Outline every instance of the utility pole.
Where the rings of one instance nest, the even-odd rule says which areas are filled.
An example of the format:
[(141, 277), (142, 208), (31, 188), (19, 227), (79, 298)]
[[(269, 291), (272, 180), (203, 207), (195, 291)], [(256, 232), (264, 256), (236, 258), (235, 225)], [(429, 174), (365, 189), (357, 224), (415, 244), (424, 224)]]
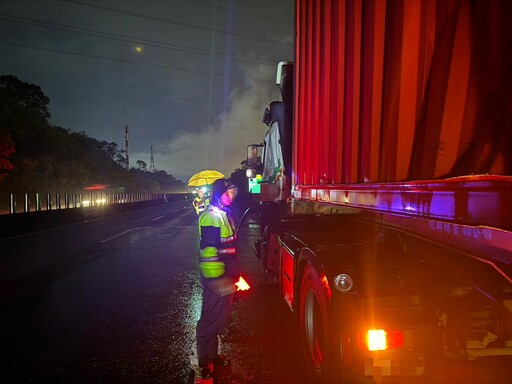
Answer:
[(125, 125), (125, 143), (126, 161), (126, 169), (129, 170), (129, 160), (128, 143), (128, 127), (129, 126)]
[(156, 171), (154, 163), (153, 148), (152, 144), (150, 147), (150, 172), (154, 172), (153, 173)]

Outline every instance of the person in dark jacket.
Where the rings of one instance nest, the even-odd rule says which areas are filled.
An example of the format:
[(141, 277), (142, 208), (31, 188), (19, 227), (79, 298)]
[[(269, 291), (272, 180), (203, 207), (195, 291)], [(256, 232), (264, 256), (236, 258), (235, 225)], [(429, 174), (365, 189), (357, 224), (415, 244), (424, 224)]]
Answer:
[(227, 179), (219, 179), (212, 185), (212, 196), (209, 207), (200, 215), (198, 222), (200, 241), (200, 254), (199, 265), (203, 295), (200, 319), (197, 324), (196, 333), (197, 361), (200, 374), (203, 379), (211, 376), (213, 367), (218, 363), (222, 365), (224, 357), (219, 354), (219, 337), (223, 332), (229, 320), (233, 299), (233, 295), (236, 290), (235, 284), (240, 276), (240, 268), (236, 245), (236, 229), (230, 208), (238, 193), (238, 188)]

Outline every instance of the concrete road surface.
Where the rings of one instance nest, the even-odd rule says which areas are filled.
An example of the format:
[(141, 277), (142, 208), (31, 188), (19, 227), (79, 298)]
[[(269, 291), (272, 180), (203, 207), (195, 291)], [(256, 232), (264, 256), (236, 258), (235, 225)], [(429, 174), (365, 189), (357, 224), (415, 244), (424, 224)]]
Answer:
[[(14, 378), (9, 382), (24, 383), (164, 383), (185, 384), (189, 382), (188, 358), (200, 309), (201, 294), (197, 264), (198, 247), (197, 218), (192, 206), (173, 206), (169, 205), (95, 220), (1, 241), (3, 274), (8, 277), (2, 291), (1, 339), (3, 362), (3, 376)], [(249, 291), (236, 294), (231, 321), (224, 339), (223, 351), (233, 362), (234, 383), (301, 383), (304, 377), (299, 349), (294, 339), (291, 313), (274, 291), (276, 286), (266, 285), (261, 265), (250, 249), (260, 230), (255, 221), (250, 219), (240, 230), (240, 252), (243, 274), (252, 286)], [(43, 259), (52, 260), (48, 265)]]

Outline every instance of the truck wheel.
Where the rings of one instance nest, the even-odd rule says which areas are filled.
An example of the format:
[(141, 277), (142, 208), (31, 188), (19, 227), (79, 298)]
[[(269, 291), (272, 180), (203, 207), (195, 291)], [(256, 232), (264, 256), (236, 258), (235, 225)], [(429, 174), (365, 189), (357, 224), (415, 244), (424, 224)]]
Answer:
[(306, 265), (301, 281), (300, 298), (299, 323), (303, 349), (312, 383), (330, 383), (337, 382), (338, 376), (336, 368), (340, 363), (340, 355), (336, 350), (336, 336), (330, 332), (329, 319), (328, 312), (329, 308), (329, 300), (323, 288), (319, 274), (311, 264)]

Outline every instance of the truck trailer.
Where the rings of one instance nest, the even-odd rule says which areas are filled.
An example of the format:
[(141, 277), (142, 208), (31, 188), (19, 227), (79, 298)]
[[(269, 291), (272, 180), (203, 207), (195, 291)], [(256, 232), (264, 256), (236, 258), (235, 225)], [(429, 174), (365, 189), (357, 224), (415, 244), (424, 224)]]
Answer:
[[(269, 104), (264, 113), (266, 135), (262, 135), (262, 179), (258, 202), (245, 213), (258, 215), (262, 235), (254, 247), (270, 283), (276, 283), (280, 295), (293, 314), (309, 373), (308, 383), (381, 383), (385, 382), (462, 383), (464, 378), (451, 376), (439, 368), (451, 363), (495, 367), (510, 366), (512, 351), (512, 79), (508, 73), (512, 67), (512, 2), (495, 0), (297, 0), (295, 4), (295, 45), (294, 62), (279, 62), (276, 79), (282, 98)], [(511, 378), (497, 368), (489, 368), (490, 382), (510, 383)], [(467, 382), (486, 380), (472, 375)], [(248, 158), (247, 164), (257, 164), (256, 158)], [(256, 153), (257, 145), (247, 151)]]

